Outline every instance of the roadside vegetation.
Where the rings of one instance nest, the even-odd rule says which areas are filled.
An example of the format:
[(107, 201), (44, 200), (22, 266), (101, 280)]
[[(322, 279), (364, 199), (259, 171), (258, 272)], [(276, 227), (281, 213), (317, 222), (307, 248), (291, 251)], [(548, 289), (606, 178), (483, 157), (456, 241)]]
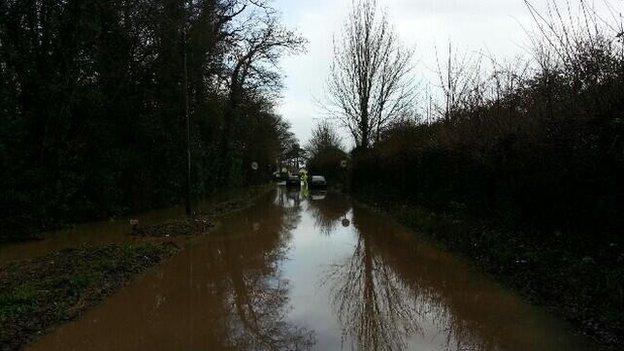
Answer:
[(0, 180), (0, 241), (26, 240), (39, 231), (53, 228), (65, 223), (108, 218), (181, 203), (212, 193), (223, 187), (239, 187), (269, 180), (277, 161), (297, 143), (287, 122), (274, 112), (273, 107), (281, 89), (280, 56), (302, 52), (306, 40), (281, 24), (278, 13), (264, 0), (202, 0), (196, 1), (128, 0), (56, 0), (34, 1), (9, 0), (0, 2)]
[[(618, 10), (611, 7), (613, 17), (603, 18), (584, 1), (550, 1), (534, 5), (527, 1), (527, 11), (533, 16), (535, 27), (529, 36), (534, 50), (533, 58), (520, 58), (504, 63), (484, 54), (458, 55), (449, 44), (448, 56), (438, 65), (440, 98), (427, 97), (421, 107), (405, 91), (411, 89), (409, 52), (398, 42), (386, 15), (373, 0), (357, 1), (335, 48), (337, 58), (328, 85), (330, 120), (351, 133), (355, 147), (350, 156), (350, 189), (357, 197), (394, 215), (401, 221), (475, 260), (486, 269), (536, 302), (547, 306), (574, 323), (586, 333), (614, 348), (624, 343), (624, 241), (622, 235), (624, 220), (624, 29)], [(363, 32), (370, 43), (365, 46), (359, 37)], [(339, 167), (335, 162), (325, 168), (329, 172)]]

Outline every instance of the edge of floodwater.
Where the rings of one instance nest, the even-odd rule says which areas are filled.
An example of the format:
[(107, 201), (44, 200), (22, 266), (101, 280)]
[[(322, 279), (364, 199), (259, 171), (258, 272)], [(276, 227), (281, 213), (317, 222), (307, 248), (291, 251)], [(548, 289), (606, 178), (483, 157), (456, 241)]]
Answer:
[[(33, 258), (16, 260), (0, 264), (0, 350), (5, 351), (23, 349), (43, 336), (52, 332), (60, 326), (80, 318), (86, 312), (99, 305), (112, 295), (138, 279), (147, 272), (157, 267), (183, 250), (190, 243), (197, 233), (186, 233), (185, 238), (190, 238), (191, 241), (180, 241), (168, 235), (158, 236), (134, 236), (132, 242), (117, 244), (85, 245), (77, 247), (51, 251), (45, 255)], [(253, 206), (260, 198), (274, 189), (272, 183), (219, 193), (214, 199), (226, 200), (215, 202), (196, 215), (209, 218), (216, 223), (212, 228), (217, 228), (219, 219)], [(172, 224), (182, 223), (180, 219), (172, 219)], [(210, 234), (211, 230), (201, 234)]]
[[(503, 229), (489, 226), (485, 223), (452, 216), (442, 216), (424, 208), (403, 203), (393, 203), (362, 194), (345, 194), (353, 201), (376, 213), (387, 216), (398, 223), (412, 230), (417, 235), (428, 243), (446, 251), (451, 252), (506, 288), (516, 292), (526, 301), (532, 304), (543, 308), (550, 313), (561, 318), (570, 324), (574, 332), (590, 339), (597, 343), (601, 350), (609, 351), (620, 350), (623, 336), (617, 334), (617, 327), (611, 327), (596, 322), (581, 311), (569, 308), (556, 300), (546, 299), (530, 286), (540, 283), (530, 274), (511, 274), (497, 267), (491, 253), (477, 253), (479, 250), (471, 250), (458, 240), (454, 241), (452, 236), (440, 235), (434, 232), (438, 230), (445, 231), (474, 231), (491, 230), (502, 231)], [(440, 221), (450, 221), (450, 224), (441, 224)], [(558, 291), (560, 295), (567, 291)], [(480, 243), (475, 243), (475, 248)], [(423, 225), (422, 221), (428, 222)]]

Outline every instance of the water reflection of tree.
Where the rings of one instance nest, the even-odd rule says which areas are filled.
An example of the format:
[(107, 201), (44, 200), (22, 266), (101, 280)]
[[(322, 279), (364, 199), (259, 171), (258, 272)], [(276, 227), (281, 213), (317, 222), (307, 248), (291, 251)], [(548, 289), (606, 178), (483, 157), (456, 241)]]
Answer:
[(292, 308), (289, 296), (291, 286), (281, 270), (291, 241), (291, 228), (298, 219), (297, 214), (272, 203), (271, 197), (257, 206), (239, 212), (230, 218), (225, 217), (215, 231), (209, 236), (195, 239), (183, 250), (156, 270), (145, 275), (139, 284), (132, 284), (109, 300), (102, 307), (89, 312), (89, 317), (61, 328), (40, 350), (117, 350), (122, 351), (153, 350), (305, 350), (312, 345), (314, 338), (310, 332), (289, 321), (288, 316)]
[(343, 262), (331, 267), (323, 281), (331, 287), (331, 301), (343, 330), (343, 341), (350, 342), (353, 349), (370, 350), (400, 350), (408, 348), (409, 337), (418, 334), (436, 339), (437, 347), (448, 350), (495, 350), (513, 345), (515, 349), (566, 349), (550, 338), (547, 330), (533, 330), (535, 338), (526, 338), (527, 327), (513, 323), (501, 323), (491, 315), (529, 318), (530, 311), (501, 289), (478, 275), (472, 274), (465, 265), (448, 254), (414, 240), (400, 237), (396, 226), (388, 223), (383, 217), (372, 215), (362, 208), (355, 206), (352, 212), (353, 226), (356, 230), (357, 239), (352, 255)]
[[(342, 328), (344, 342), (354, 349), (371, 350), (401, 350), (408, 349), (410, 337), (433, 332), (439, 347), (450, 350), (498, 350), (503, 345), (515, 345), (516, 349), (550, 349), (546, 345), (557, 345), (547, 339), (547, 331), (533, 343), (520, 334), (526, 329), (493, 322), (488, 315), (492, 311), (511, 316), (522, 314), (523, 310), (500, 294), (497, 289), (483, 288), (485, 282), (466, 275), (467, 270), (447, 254), (410, 240), (405, 240), (392, 233), (396, 228), (381, 217), (373, 215), (356, 206), (351, 213), (353, 225), (357, 232), (357, 238), (351, 256), (328, 269), (324, 281), (331, 290), (331, 302)], [(219, 331), (215, 336), (218, 341), (227, 340), (226, 348), (249, 350), (279, 350), (304, 349), (311, 345), (313, 338), (309, 332), (287, 322), (289, 282), (282, 277), (280, 266), (286, 255), (292, 229), (301, 219), (301, 201), (296, 192), (281, 192), (269, 208), (253, 218), (262, 218), (262, 226), (254, 236), (242, 238), (239, 242), (225, 241), (213, 247), (211, 256), (217, 256), (219, 269), (225, 273), (211, 280), (219, 285), (223, 295), (223, 309), (230, 316), (224, 326), (215, 326)], [(311, 210), (327, 222), (339, 220), (345, 207), (331, 203), (324, 204), (320, 201), (309, 206)], [(251, 227), (253, 223), (240, 222), (236, 225)]]
[[(492, 349), (495, 344), (475, 332), (478, 328), (478, 320), (476, 325), (461, 311), (462, 307), (468, 305), (462, 292), (462, 279), (458, 276), (454, 278), (455, 282), (449, 281), (445, 271), (440, 272), (430, 269), (436, 266), (430, 263), (420, 265), (414, 258), (418, 249), (424, 249), (412, 241), (401, 240), (392, 232), (396, 227), (388, 224), (384, 217), (374, 216), (357, 206), (353, 211), (353, 224), (359, 235), (359, 241), (365, 241), (375, 264), (371, 269), (378, 281), (376, 289), (394, 291), (393, 300), (411, 305), (402, 316), (416, 325), (413, 330), (419, 331), (418, 324), (425, 321), (444, 337), (444, 344), (439, 346), (449, 350), (481, 350)], [(396, 344), (384, 349), (405, 349), (404, 345)], [(397, 312), (392, 311), (393, 306), (388, 306), (385, 313), (391, 315)], [(396, 338), (405, 337), (412, 332), (406, 329), (406, 333), (396, 335)], [(462, 275), (462, 271), (450, 269), (457, 274)], [(460, 296), (465, 299), (457, 301), (456, 296)], [(383, 290), (380, 294), (387, 294)], [(391, 328), (393, 322), (389, 320)], [(400, 289), (393, 288), (399, 285)]]
[[(290, 283), (282, 277), (281, 262), (285, 260), (290, 236), (290, 229), (296, 226), (299, 217), (295, 211), (291, 211), (284, 207), (272, 205), (262, 211), (262, 226), (257, 229), (252, 238), (246, 237), (236, 240), (222, 240), (211, 247), (218, 259), (212, 269), (224, 273), (220, 279), (213, 282), (217, 284), (227, 322), (222, 326), (223, 340), (228, 344), (223, 347), (241, 350), (296, 350), (309, 348), (314, 341), (311, 332), (286, 322), (286, 316), (290, 309), (288, 298)], [(242, 221), (233, 225), (232, 231), (248, 231), (253, 227), (253, 223)]]
[(315, 222), (315, 227), (320, 229), (322, 234), (330, 235), (334, 230), (340, 219), (344, 217), (350, 208), (350, 204), (347, 198), (339, 194), (330, 192), (325, 195), (323, 199), (315, 200), (314, 197), (309, 202), (309, 210)]
[(331, 301), (343, 330), (343, 342), (350, 342), (353, 348), (364, 350), (402, 350), (406, 348), (407, 338), (419, 332), (418, 320), (423, 312), (417, 309), (424, 304), (418, 303), (416, 294), (408, 292), (408, 288), (384, 260), (375, 248), (373, 239), (367, 229), (366, 217), (358, 217), (354, 209), (353, 223), (356, 228), (363, 227), (359, 231), (359, 235), (352, 255), (342, 263), (332, 266), (325, 277), (325, 284), (331, 284), (332, 297)]

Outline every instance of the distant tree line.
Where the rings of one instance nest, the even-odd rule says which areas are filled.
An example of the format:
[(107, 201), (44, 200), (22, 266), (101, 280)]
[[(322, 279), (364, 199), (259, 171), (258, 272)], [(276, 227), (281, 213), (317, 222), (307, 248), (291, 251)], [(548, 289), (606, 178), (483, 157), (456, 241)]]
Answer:
[[(281, 79), (277, 66), (280, 56), (304, 50), (305, 40), (280, 24), (279, 15), (263, 0), (8, 0), (0, 2), (0, 213), (1, 239), (24, 237), (36, 230), (52, 227), (62, 222), (101, 218), (178, 203), (185, 195), (188, 150), (191, 158), (190, 191), (194, 197), (209, 193), (220, 187), (250, 184), (269, 176), (276, 162), (295, 142), (287, 122), (273, 112), (275, 97), (279, 94)], [(251, 162), (260, 164), (257, 172), (250, 167)]]
[(342, 143), (342, 139), (329, 121), (322, 121), (317, 124), (313, 130), (309, 141), (305, 149), (307, 158), (306, 165), (308, 172), (312, 175), (324, 175), (330, 183), (337, 183), (345, 181), (346, 171), (344, 162), (347, 162), (348, 156)]

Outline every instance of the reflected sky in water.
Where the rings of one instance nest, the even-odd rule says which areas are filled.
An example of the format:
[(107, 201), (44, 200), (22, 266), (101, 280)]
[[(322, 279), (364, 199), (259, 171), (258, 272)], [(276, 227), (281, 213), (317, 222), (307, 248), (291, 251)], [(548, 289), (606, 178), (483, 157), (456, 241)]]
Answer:
[(209, 237), (201, 239), (177, 256), (138, 279), (79, 320), (61, 327), (32, 346), (32, 350), (384, 350), (583, 350), (592, 348), (586, 341), (572, 335), (566, 325), (522, 301), (451, 255), (418, 240), (415, 235), (386, 218), (354, 205), (347, 197), (333, 193), (305, 193), (280, 187), (275, 192), (262, 199), (252, 208), (232, 215)]

